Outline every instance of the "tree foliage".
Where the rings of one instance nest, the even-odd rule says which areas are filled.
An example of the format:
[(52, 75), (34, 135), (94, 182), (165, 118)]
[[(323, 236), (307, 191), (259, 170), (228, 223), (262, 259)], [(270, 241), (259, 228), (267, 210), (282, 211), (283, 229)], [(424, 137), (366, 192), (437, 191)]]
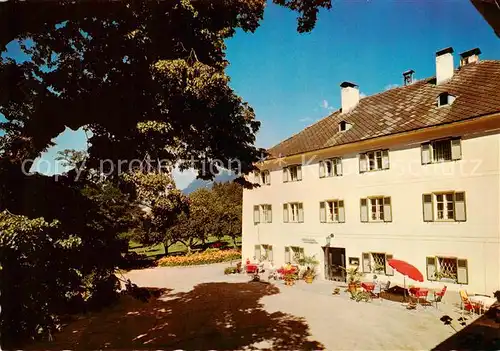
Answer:
[(176, 224), (170, 228), (166, 233), (166, 238), (171, 242), (179, 241), (183, 243), (190, 249), (193, 244), (198, 243), (203, 243), (210, 237), (222, 238), (227, 235), (233, 239), (233, 242), (236, 246), (236, 240), (241, 234), (242, 186), (233, 182), (215, 183), (212, 189), (202, 188), (195, 190), (189, 197), (189, 213), (184, 213), (178, 217)]
[[(131, 164), (136, 160), (160, 160), (169, 164), (180, 162), (181, 169), (194, 168), (202, 179), (214, 178), (208, 166), (217, 159), (230, 169), (249, 173), (263, 151), (254, 147), (255, 135), (260, 125), (251, 107), (230, 88), (224, 42), (238, 30), (255, 31), (263, 17), (266, 0), (160, 0), (48, 1), (29, 0), (0, 2), (0, 118), (0, 131), (0, 205), (0, 246), (2, 317), (1, 325), (2, 343), (12, 345), (20, 339), (46, 333), (54, 327), (57, 314), (74, 299), (91, 300), (102, 289), (113, 288), (112, 273), (120, 257), (121, 245), (117, 235), (135, 220), (133, 203), (138, 202), (150, 209), (148, 238), (163, 235), (180, 218), (188, 216), (183, 198), (175, 188), (164, 190), (172, 181), (139, 173)], [(88, 155), (63, 152), (61, 160), (69, 167), (79, 165), (85, 155), (84, 177), (78, 177), (79, 169), (74, 169), (61, 176), (26, 175), (37, 157), (53, 144), (52, 140), (67, 128), (74, 130), (82, 128), (90, 132)], [(314, 25), (319, 7), (330, 8), (329, 0), (273, 0), (299, 13), (298, 31), (309, 31)], [(28, 60), (13, 60), (6, 51), (6, 44), (18, 42)], [(231, 224), (217, 229), (219, 233), (237, 232)], [(200, 217), (208, 217), (199, 207), (193, 213)], [(235, 212), (228, 220), (236, 223), (238, 216)], [(212, 203), (224, 207), (216, 198)]]
[(135, 206), (140, 209), (141, 215), (141, 219), (140, 226), (133, 229), (131, 238), (143, 244), (165, 243), (166, 247), (175, 242), (169, 242), (165, 235), (169, 228), (177, 222), (177, 218), (188, 211), (188, 199), (176, 188), (173, 180), (167, 173), (156, 173), (152, 172), (146, 173), (136, 171), (125, 175), (124, 176), (125, 181), (132, 186), (135, 194)]

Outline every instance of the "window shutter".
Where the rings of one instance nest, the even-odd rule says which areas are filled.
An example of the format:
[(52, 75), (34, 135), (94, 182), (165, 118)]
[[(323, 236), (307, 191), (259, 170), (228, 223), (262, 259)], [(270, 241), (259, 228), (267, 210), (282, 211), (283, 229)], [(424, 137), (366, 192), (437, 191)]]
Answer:
[(370, 254), (368, 253), (362, 253), (362, 267), (363, 273), (371, 273), (371, 267), (370, 258)]
[(267, 250), (267, 257), (268, 261), (273, 261), (273, 247), (270, 245), (268, 245)]
[(337, 158), (336, 164), (335, 166), (336, 174), (337, 176), (341, 176), (342, 174), (342, 158)]
[(325, 166), (324, 161), (320, 161), (319, 164), (319, 176), (320, 178), (324, 178), (325, 176)]
[(468, 284), (468, 263), (466, 259), (457, 259), (457, 283), (460, 284)]
[(288, 182), (288, 169), (289, 168), (285, 167), (283, 169), (283, 182)]
[(458, 221), (466, 221), (466, 210), (465, 197), (465, 193), (463, 192), (456, 192), (455, 195), (455, 220)]
[(452, 139), (451, 142), (451, 146), (452, 160), (459, 160), (462, 158), (461, 151), (461, 141), (458, 137), (457, 139)]
[(260, 261), (261, 255), (261, 249), (260, 245), (255, 245), (254, 248), (254, 256), (256, 261)]
[(298, 222), (300, 223), (304, 222), (304, 216), (303, 205), (304, 204), (300, 203), (298, 205)]
[(422, 195), (423, 209), (423, 221), (425, 222), (429, 222), (433, 221), (433, 209), (432, 194), (424, 194)]
[(325, 202), (320, 202), (320, 223), (325, 223), (326, 221), (326, 213)]
[(254, 208), (254, 224), (260, 223), (260, 209), (258, 205), (255, 205)]
[(394, 269), (389, 265), (388, 261), (393, 258), (393, 255), (391, 254), (386, 254), (385, 259), (385, 273), (386, 275), (393, 276), (394, 274)]
[(268, 223), (272, 223), (272, 205), (268, 205)]
[(384, 221), (387, 222), (392, 222), (392, 213), (391, 198), (389, 197), (385, 197), (384, 200)]
[(363, 173), (367, 171), (367, 163), (366, 154), (360, 154), (359, 157), (359, 172), (362, 173)]
[(387, 150), (383, 150), (382, 153), (382, 163), (383, 169), (389, 169), (389, 151)]
[(285, 258), (284, 263), (286, 264), (291, 262), (290, 248), (289, 247), (285, 247)]
[(367, 200), (365, 197), (364, 199), (360, 199), (360, 216), (361, 222), (368, 222), (368, 211)]
[(298, 181), (302, 180), (302, 174), (301, 165), (298, 165), (297, 168), (297, 179)]
[(266, 181), (266, 185), (270, 185), (270, 171), (266, 171), (266, 175), (265, 179)]
[(428, 257), (426, 258), (426, 262), (427, 280), (433, 281), (431, 280), (436, 280), (436, 275), (435, 277), (436, 269), (436, 257)]
[(428, 143), (426, 143), (421, 145), (421, 156), (422, 164), (427, 164), (431, 163), (431, 155), (430, 144)]
[(344, 223), (345, 221), (345, 213), (344, 202), (345, 201), (342, 200), (338, 201), (339, 211), (339, 221), (340, 223)]
[(287, 223), (289, 220), (288, 204), (283, 204), (283, 222)]

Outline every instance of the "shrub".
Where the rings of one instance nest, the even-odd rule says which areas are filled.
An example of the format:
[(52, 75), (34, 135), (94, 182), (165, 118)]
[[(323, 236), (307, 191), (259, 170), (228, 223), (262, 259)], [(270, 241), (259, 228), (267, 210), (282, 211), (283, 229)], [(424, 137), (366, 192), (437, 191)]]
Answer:
[(174, 256), (165, 257), (158, 260), (157, 263), (160, 266), (187, 266), (196, 265), (217, 263), (230, 261), (232, 260), (241, 259), (241, 252), (234, 250), (216, 250), (210, 249), (203, 252), (196, 252), (189, 255), (172, 257)]
[(226, 267), (224, 270), (224, 274), (233, 274), (238, 273), (238, 271), (237, 267), (230, 266), (232, 267)]

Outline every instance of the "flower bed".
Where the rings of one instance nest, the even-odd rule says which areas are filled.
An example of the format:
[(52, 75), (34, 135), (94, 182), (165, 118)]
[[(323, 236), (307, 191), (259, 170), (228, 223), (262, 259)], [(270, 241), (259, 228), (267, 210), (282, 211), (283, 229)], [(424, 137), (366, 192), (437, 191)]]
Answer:
[(171, 256), (162, 258), (157, 261), (157, 266), (186, 266), (208, 264), (224, 262), (239, 259), (241, 259), (241, 253), (236, 250), (225, 250), (209, 249), (203, 252), (193, 253), (189, 255), (181, 256)]

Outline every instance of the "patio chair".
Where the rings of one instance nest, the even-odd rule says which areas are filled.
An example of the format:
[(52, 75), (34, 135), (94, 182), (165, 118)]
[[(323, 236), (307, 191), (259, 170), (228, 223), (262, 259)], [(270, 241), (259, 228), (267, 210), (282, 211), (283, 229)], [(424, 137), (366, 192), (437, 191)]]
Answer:
[(246, 273), (249, 274), (253, 274), (258, 273), (258, 265), (254, 264), (247, 264), (245, 268), (246, 268)]
[(471, 301), (466, 291), (464, 290), (460, 290), (461, 304), (461, 315), (463, 316), (466, 311), (473, 314), (474, 315), (478, 310), (477, 314), (481, 314), (483, 306), (481, 304), (474, 302)]
[(430, 301), (428, 302), (435, 303), (436, 309), (438, 309), (438, 303), (442, 302), (442, 300), (446, 292), (447, 288), (446, 284), (441, 291), (437, 292), (434, 293), (434, 297), (432, 301)]

